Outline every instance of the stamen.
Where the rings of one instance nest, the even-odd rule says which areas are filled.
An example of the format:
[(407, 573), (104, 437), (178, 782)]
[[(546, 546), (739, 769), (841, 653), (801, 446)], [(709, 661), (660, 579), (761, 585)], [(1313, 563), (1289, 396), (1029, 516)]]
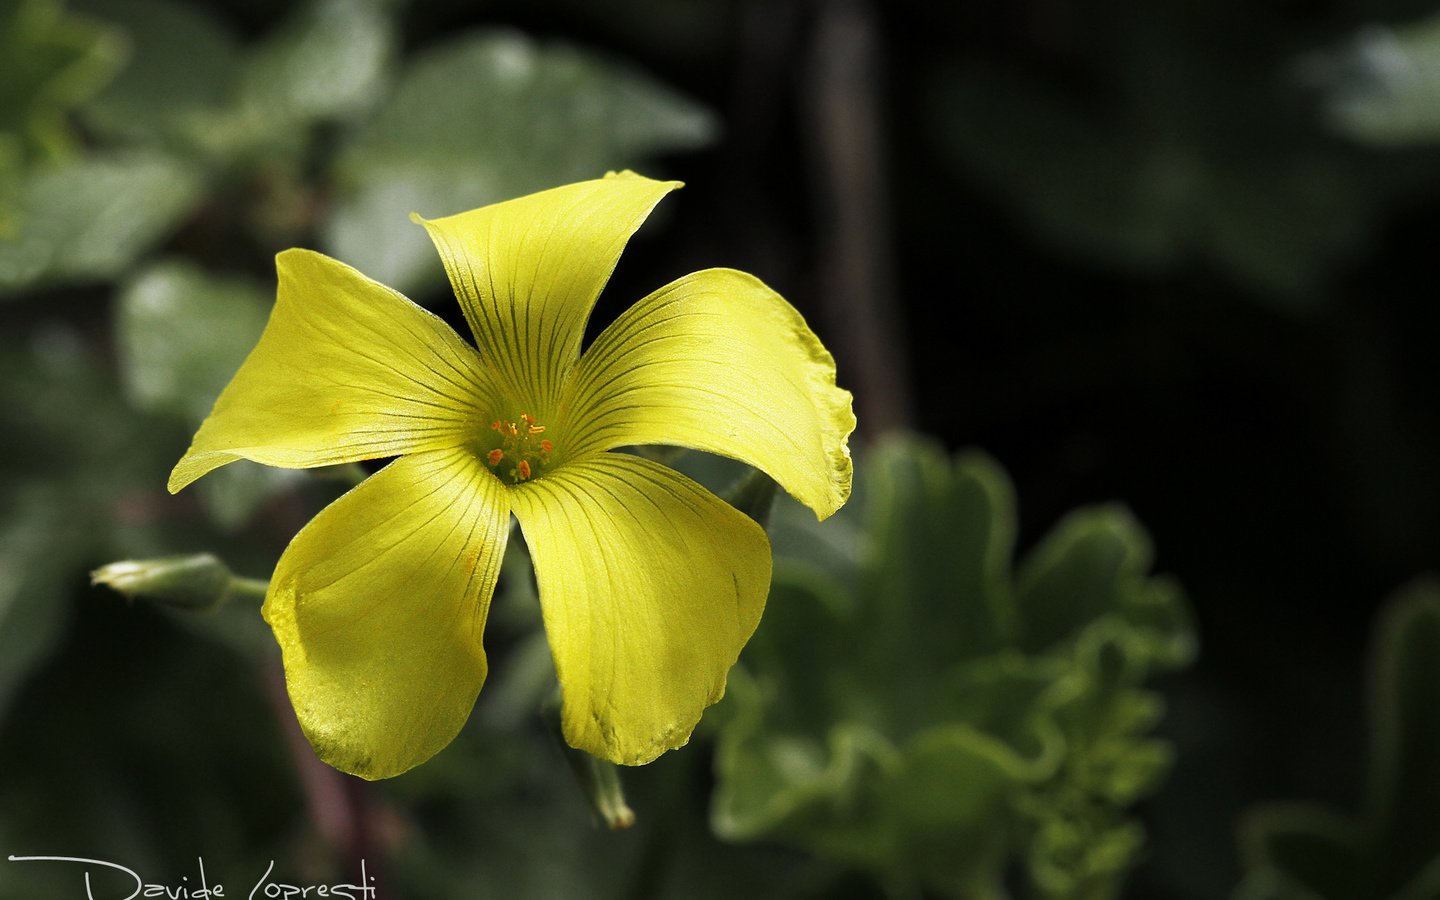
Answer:
[[(486, 462), (506, 481), (512, 484), (527, 481), (539, 474), (539, 468), (547, 463), (556, 446), (550, 439), (536, 439), (548, 429), (527, 412), (521, 412), (515, 421), (496, 419), (488, 427), (500, 435), (500, 446), (489, 450), (484, 456)], [(511, 465), (502, 465), (507, 460), (513, 461)]]

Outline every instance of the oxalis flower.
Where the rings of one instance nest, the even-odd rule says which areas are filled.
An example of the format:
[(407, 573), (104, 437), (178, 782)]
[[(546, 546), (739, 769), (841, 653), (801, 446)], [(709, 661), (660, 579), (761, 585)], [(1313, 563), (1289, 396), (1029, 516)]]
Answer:
[(295, 248), (278, 255), (278, 301), (261, 339), (216, 403), (168, 481), (173, 493), (219, 466), (243, 458), (279, 467), (310, 467), (397, 456), (321, 512), (296, 535), (278, 561), (262, 611), (281, 647), (288, 688), (299, 721), (319, 756), (341, 770), (369, 778), (391, 777), (424, 761), (452, 741), (468, 717), (487, 674), (482, 632), (514, 513), (530, 550), (562, 699), (562, 731), (571, 745), (618, 763), (641, 764), (687, 741), (703, 710), (723, 694), (727, 673), (758, 623), (769, 587), (771, 560), (767, 535), (753, 521), (689, 479), (657, 463), (615, 450), (634, 445), (679, 445), (726, 455), (756, 466), (823, 519), (846, 502), (852, 477), (847, 441), (855, 423), (849, 393), (836, 387), (833, 359), (792, 306), (751, 275), (720, 268), (691, 273), (637, 302), (580, 353), (585, 323), (626, 242), (662, 197), (677, 186), (625, 172), (434, 220), (422, 220), (442, 258), (477, 346), (401, 295), (327, 256)]

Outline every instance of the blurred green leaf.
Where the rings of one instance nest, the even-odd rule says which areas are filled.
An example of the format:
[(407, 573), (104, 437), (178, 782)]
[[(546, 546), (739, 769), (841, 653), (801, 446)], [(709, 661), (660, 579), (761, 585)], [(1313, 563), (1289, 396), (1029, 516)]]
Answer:
[(195, 265), (180, 261), (164, 261), (148, 266), (129, 279), (119, 292), (116, 313), (116, 333), (124, 388), (132, 401), (141, 409), (178, 415), (196, 425), (207, 415), (216, 398), (258, 340), (268, 318), (271, 303), (264, 292), (251, 281), (212, 275)]
[[(1174, 584), (1149, 576), (1149, 540), (1127, 512), (1113, 506), (1084, 510), (1069, 517), (1011, 573), (1016, 527), (1013, 491), (998, 464), (975, 452), (948, 459), (930, 443), (892, 438), (864, 457), (855, 481), (865, 489), (858, 572), (778, 564), (766, 616), (743, 656), (720, 713), (719, 778), (712, 809), (714, 827), (731, 839), (777, 838), (870, 871), (898, 885), (922, 885), (959, 897), (1002, 897), (1009, 870), (1023, 865), (1029, 892), (1040, 898), (1112, 896), (1139, 852), (1144, 836), (1125, 808), (1153, 790), (1170, 766), (1169, 746), (1145, 736), (1160, 718), (1160, 701), (1140, 687), (1149, 675), (1187, 663), (1195, 651), (1187, 611)], [(822, 532), (859, 515), (848, 508), (812, 530)], [(779, 516), (776, 539), (799, 524)]]
[(407, 219), (412, 210), (433, 218), (563, 183), (599, 176), (608, 170), (641, 166), (653, 154), (698, 147), (712, 139), (715, 120), (700, 107), (624, 65), (566, 45), (541, 45), (515, 32), (480, 32), (463, 36), (415, 55), (403, 72), (394, 92), (349, 139), (337, 159), (338, 203), (323, 232), (327, 251), (402, 292), (439, 283), (441, 272), (426, 234)]
[(387, 3), (382, 0), (315, 0), (296, 6), (278, 26), (253, 46), (246, 46), (203, 7), (171, 0), (88, 0), (93, 14), (124, 29), (136, 47), (135, 59), (86, 109), (87, 120), (100, 134), (119, 142), (161, 147), (171, 152), (220, 164), (278, 156), (286, 160), (298, 160), (306, 149), (314, 122), (349, 118), (364, 112), (383, 89), (397, 38)]
[[(175, 416), (194, 429), (208, 415), (217, 397), (258, 341), (266, 323), (272, 303), (256, 284), (239, 278), (216, 276), (183, 261), (164, 261), (140, 271), (122, 287), (117, 301), (116, 334), (124, 390), (138, 409)], [(267, 498), (294, 485), (296, 474), (241, 461), (223, 468), (197, 487), (213, 519), (225, 529), (237, 527)]]
[(1249, 811), (1241, 825), (1242, 852), (1251, 870), (1239, 892), (1239, 897), (1305, 900), (1365, 896), (1364, 884), (1366, 877), (1360, 836), (1354, 822), (1327, 809), (1308, 805), (1276, 803)]
[(1440, 583), (1430, 581), (1417, 584), (1401, 594), (1379, 626), (1374, 695), (1373, 762), (1369, 779), (1370, 798), (1366, 811), (1379, 832), (1373, 837), (1383, 852), (1382, 876), (1390, 883), (1403, 883), (1440, 858), (1440, 743)]
[(124, 31), (132, 46), (130, 62), (107, 87), (86, 106), (86, 119), (95, 130), (110, 138), (146, 144), (159, 142), (173, 150), (184, 150), (215, 124), (220, 111), (232, 100), (242, 55), (238, 40), (203, 7), (174, 0), (82, 0), (77, 6)]
[(255, 109), (255, 115), (291, 123), (305, 123), (313, 120), (349, 118), (367, 109), (385, 86), (389, 63), (396, 49), (397, 38), (386, 0), (313, 0), (297, 7), (247, 60), (241, 78), (241, 104)]
[(1440, 806), (1440, 708), (1434, 700), (1440, 693), (1440, 583), (1426, 579), (1403, 589), (1392, 599), (1379, 624), (1372, 653), (1372, 735), (1367, 797), (1358, 816), (1344, 816), (1323, 808), (1293, 804), (1272, 804), (1253, 808), (1242, 823), (1241, 845), (1248, 872), (1238, 897), (1337, 900), (1362, 896), (1385, 900), (1415, 900), (1440, 895), (1440, 820), (1434, 813)]
[(192, 166), (162, 155), (134, 153), (122, 156), (98, 157), (31, 170), (20, 187), (20, 228), (16, 240), (0, 242), (0, 296), (40, 284), (97, 280), (117, 277), (193, 212), (201, 192), (200, 174)]
[(1043, 37), (971, 55), (963, 64), (946, 57), (935, 66), (926, 103), (938, 148), (962, 176), (1042, 241), (1083, 261), (1151, 277), (1205, 267), (1233, 280), (1264, 300), (1296, 306), (1323, 301), (1335, 273), (1364, 259), (1395, 200), (1437, 185), (1435, 167), (1425, 159), (1376, 154), (1337, 139), (1310, 102), (1310, 89), (1319, 85), (1334, 117), (1401, 129), (1427, 102), (1421, 95), (1440, 81), (1429, 69), (1433, 23), (1400, 30), (1370, 29), (1351, 50), (1294, 60), (1294, 20), (1262, 14), (1244, 16), (1245, 28), (1234, 27), (1239, 8), (1213, 5), (1104, 4), (1084, 14), (1058, 8)]
[(81, 17), (67, 14), (58, 0), (0, 0), (0, 240), (10, 241), (19, 235), (22, 217), (21, 186), (30, 167), (58, 162), (74, 154), (77, 142), (66, 114), (102, 85), (118, 67), (125, 48), (117, 33)]
[(1019, 577), (1017, 601), (1023, 628), (1018, 644), (1027, 652), (1038, 653), (1071, 636), (1085, 625), (1122, 607), (1128, 594), (1143, 586), (1152, 556), (1146, 539), (1123, 509), (1095, 509), (1068, 517), (1030, 555)]
[(0, 142), (13, 142), (20, 161), (52, 161), (74, 152), (75, 138), (64, 116), (103, 84), (119, 66), (125, 47), (119, 33), (83, 17), (66, 13), (60, 0), (0, 0)]
[(1309, 54), (1296, 64), (1297, 75), (1321, 89), (1331, 126), (1356, 141), (1384, 148), (1433, 143), (1440, 139), (1440, 18), (1431, 17), (1399, 28), (1377, 23), (1361, 29), (1343, 47)]

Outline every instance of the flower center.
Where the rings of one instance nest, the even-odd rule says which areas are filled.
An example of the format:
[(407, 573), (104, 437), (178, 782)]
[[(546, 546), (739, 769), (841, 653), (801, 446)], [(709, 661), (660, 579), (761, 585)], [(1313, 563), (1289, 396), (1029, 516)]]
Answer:
[(534, 478), (548, 462), (555, 447), (550, 440), (543, 437), (546, 427), (539, 425), (531, 415), (522, 412), (515, 421), (498, 419), (489, 424), (489, 429), (497, 433), (500, 439), (499, 445), (485, 453), (485, 460), (495, 474), (508, 483), (517, 484)]

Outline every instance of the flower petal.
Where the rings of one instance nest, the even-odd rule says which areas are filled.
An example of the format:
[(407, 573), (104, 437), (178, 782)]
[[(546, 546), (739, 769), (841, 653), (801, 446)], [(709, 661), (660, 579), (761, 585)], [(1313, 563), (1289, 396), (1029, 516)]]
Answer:
[(834, 360), (794, 308), (752, 275), (726, 269), (710, 269), (686, 276), (635, 304), (599, 335), (582, 360), (567, 403), (568, 454), (579, 455), (625, 445), (676, 444), (733, 457), (763, 470), (822, 519), (837, 510), (850, 495), (851, 463), (847, 442), (855, 424), (849, 392), (836, 387)]
[(279, 281), (276, 305), (262, 337), (218, 400), (169, 479), (172, 493), (219, 466), (241, 458), (286, 468), (310, 467), (456, 446), (475, 429), (477, 405), (494, 396), (477, 354), (444, 322), (391, 289), (320, 253), (290, 249), (276, 256)]
[(571, 462), (513, 491), (514, 507), (535, 564), (545, 625), (563, 695), (562, 722), (569, 744), (620, 764), (641, 764), (687, 742), (704, 709), (722, 696), (728, 672), (759, 621), (769, 586), (771, 562), (767, 536), (758, 525), (689, 479), (659, 464), (620, 454), (605, 454)]
[(665, 194), (679, 186), (679, 182), (658, 182), (627, 171), (598, 179), (564, 186), (436, 220), (411, 217), (425, 226), (437, 248), (484, 358), (498, 369), (512, 400), (548, 413), (560, 389), (561, 378), (578, 356), (586, 322), (627, 241)]
[(289, 694), (301, 726), (320, 757), (338, 769), (370, 779), (394, 776), (428, 759), (454, 739), (471, 712), (487, 671), (481, 636), (507, 539), (509, 511), (505, 487), (467, 450), (445, 450), (400, 457), (325, 509), (300, 531), (279, 560), (262, 612), (281, 646)]

